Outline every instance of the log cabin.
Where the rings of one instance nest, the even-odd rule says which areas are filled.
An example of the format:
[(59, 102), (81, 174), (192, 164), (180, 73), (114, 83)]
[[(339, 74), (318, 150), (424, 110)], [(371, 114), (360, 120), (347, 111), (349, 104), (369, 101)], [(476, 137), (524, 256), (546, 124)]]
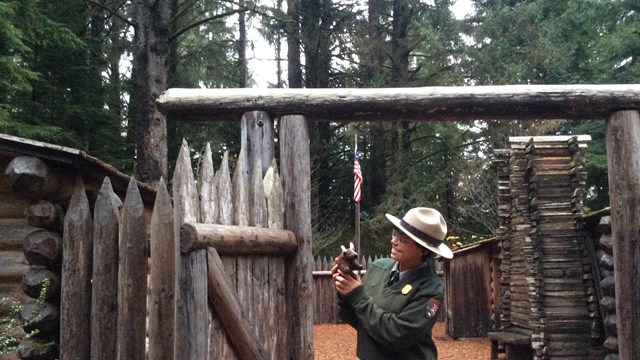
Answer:
[[(7, 297), (27, 302), (29, 297), (36, 297), (39, 290), (37, 278), (52, 277), (51, 273), (59, 272), (61, 253), (61, 241), (64, 212), (68, 204), (76, 179), (82, 179), (90, 202), (94, 201), (105, 177), (109, 177), (114, 190), (120, 201), (124, 198), (130, 178), (112, 166), (80, 150), (22, 138), (0, 133), (0, 205), (0, 277), (0, 297)], [(146, 210), (146, 219), (148, 224), (156, 192), (154, 188), (146, 184), (137, 182)]]

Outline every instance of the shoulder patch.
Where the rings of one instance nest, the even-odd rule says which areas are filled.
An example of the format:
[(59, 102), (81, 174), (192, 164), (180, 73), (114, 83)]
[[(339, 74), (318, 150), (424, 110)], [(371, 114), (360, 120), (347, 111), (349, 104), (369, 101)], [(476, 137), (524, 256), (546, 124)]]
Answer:
[(429, 300), (426, 306), (426, 310), (425, 314), (427, 318), (431, 318), (435, 316), (436, 315), (439, 308), (439, 302), (438, 298), (435, 297), (430, 299)]

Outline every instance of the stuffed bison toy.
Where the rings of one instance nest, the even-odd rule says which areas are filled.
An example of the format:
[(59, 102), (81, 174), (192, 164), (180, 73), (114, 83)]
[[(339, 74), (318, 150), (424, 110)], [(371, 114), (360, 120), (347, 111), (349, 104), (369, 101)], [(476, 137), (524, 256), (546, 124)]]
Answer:
[(342, 251), (335, 261), (337, 265), (339, 270), (344, 274), (350, 274), (356, 271), (362, 270), (363, 266), (359, 263), (358, 259), (358, 255), (355, 250), (353, 243), (350, 243), (350, 247), (346, 248), (342, 245), (341, 247)]

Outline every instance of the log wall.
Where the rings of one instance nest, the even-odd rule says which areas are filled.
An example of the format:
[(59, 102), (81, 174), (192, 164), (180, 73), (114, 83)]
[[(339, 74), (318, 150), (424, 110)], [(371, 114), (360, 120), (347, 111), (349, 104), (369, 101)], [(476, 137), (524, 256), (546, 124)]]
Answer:
[(618, 333), (616, 315), (613, 249), (613, 242), (611, 231), (610, 209), (607, 208), (582, 217), (583, 233), (591, 261), (591, 267), (595, 286), (594, 293), (589, 295), (590, 307), (590, 315), (594, 320), (591, 328), (592, 338), (596, 340), (590, 351), (591, 355), (590, 359), (602, 359), (611, 360), (618, 357)]
[(446, 294), (445, 298), (446, 310), (446, 320), (447, 334), (455, 339), (464, 338), (486, 337), (487, 333), (492, 330), (492, 310), (493, 306), (492, 289), (494, 261), (494, 257), (497, 253), (497, 241), (488, 241), (456, 250), (453, 259), (444, 261), (444, 278)]
[[(31, 157), (18, 158), (12, 155), (0, 154), (0, 201), (1, 205), (0, 210), (0, 296), (20, 301), (24, 306), (20, 315), (25, 333), (39, 328), (39, 333), (30, 339), (23, 340), (19, 355), (26, 360), (40, 356), (57, 356), (57, 346), (51, 341), (57, 341), (59, 334), (61, 278), (60, 274), (62, 250), (62, 212), (59, 200), (54, 200), (35, 186), (28, 185), (45, 180), (36, 174), (24, 173), (18, 170), (24, 162), (38, 165), (42, 176), (46, 176), (49, 183), (58, 183), (49, 169), (40, 159)], [(43, 303), (38, 302), (46, 278), (50, 284)], [(56, 188), (49, 188), (47, 192), (56, 191)]]

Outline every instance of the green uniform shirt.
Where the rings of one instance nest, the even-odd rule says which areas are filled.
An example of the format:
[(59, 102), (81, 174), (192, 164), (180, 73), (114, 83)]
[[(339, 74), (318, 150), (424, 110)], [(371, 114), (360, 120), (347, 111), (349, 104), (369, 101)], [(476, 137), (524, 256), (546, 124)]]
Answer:
[(437, 350), (432, 338), (432, 330), (444, 299), (444, 285), (429, 265), (413, 270), (392, 286), (387, 285), (395, 261), (391, 259), (378, 259), (368, 268), (363, 280), (363, 284), (339, 299), (339, 311), (342, 318), (357, 330), (357, 357), (365, 360), (386, 359), (399, 360), (404, 359), (437, 360)]

